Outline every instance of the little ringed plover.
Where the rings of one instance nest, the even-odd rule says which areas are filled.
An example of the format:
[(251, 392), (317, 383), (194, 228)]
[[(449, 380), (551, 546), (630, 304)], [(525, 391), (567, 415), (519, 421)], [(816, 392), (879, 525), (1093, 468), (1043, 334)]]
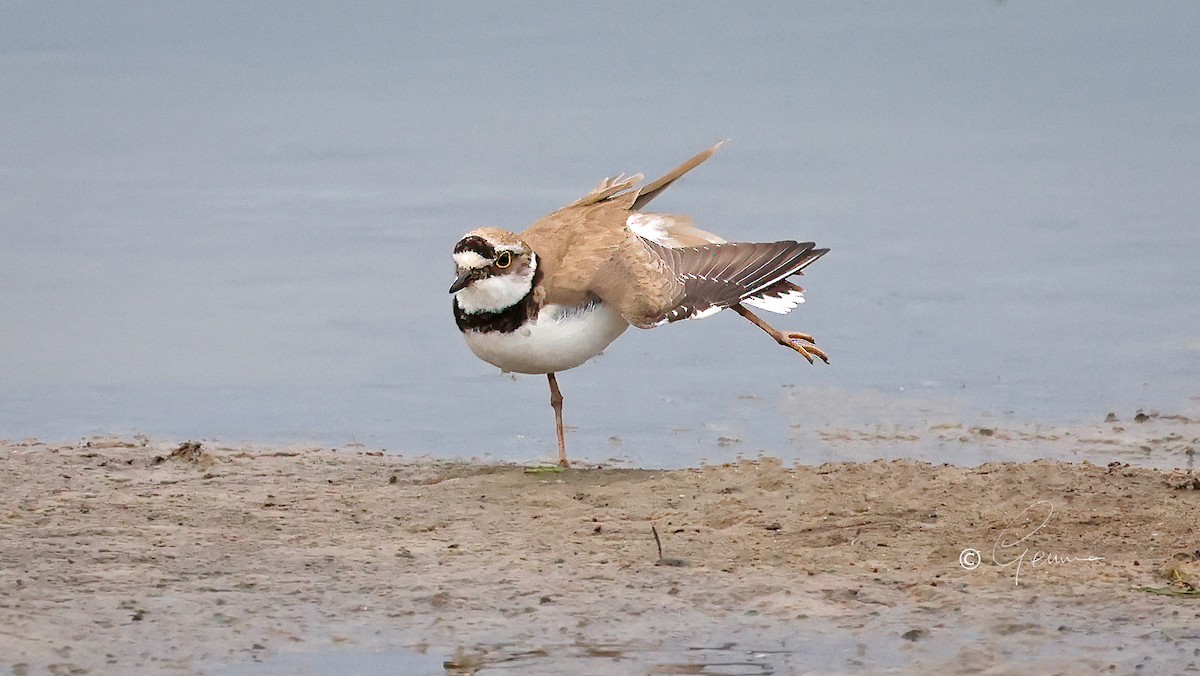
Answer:
[(745, 306), (785, 315), (804, 301), (803, 289), (788, 280), (828, 251), (810, 242), (782, 241), (766, 243), (731, 242), (696, 227), (688, 216), (647, 213), (642, 209), (674, 181), (709, 158), (723, 142), (696, 155), (661, 178), (638, 187), (642, 174), (607, 179), (585, 196), (539, 220), (519, 235), (496, 228), (481, 228), (466, 234), (453, 248), (457, 277), (450, 287), (455, 320), (473, 354), (505, 372), (547, 375), (556, 425), (560, 465), (568, 466), (562, 420), (562, 396), (554, 374), (580, 365), (600, 353), (630, 326), (646, 329), (674, 321), (703, 318), (729, 308), (766, 332), (779, 344), (798, 352), (812, 364), (817, 357), (828, 364), (828, 357), (808, 334), (777, 331)]

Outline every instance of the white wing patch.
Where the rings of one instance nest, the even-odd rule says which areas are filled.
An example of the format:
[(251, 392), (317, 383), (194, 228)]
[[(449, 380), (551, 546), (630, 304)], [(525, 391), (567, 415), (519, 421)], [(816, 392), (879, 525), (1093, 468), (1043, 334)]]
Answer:
[(671, 222), (661, 215), (636, 212), (630, 214), (627, 219), (627, 226), (638, 236), (664, 246), (669, 246), (673, 243), (667, 229)]
[(633, 212), (627, 218), (626, 224), (630, 231), (641, 238), (662, 246), (671, 247), (679, 247), (698, 246), (706, 244), (723, 244), (727, 241), (713, 233), (698, 229), (689, 217), (675, 214), (664, 214)]
[(705, 318), (713, 315), (724, 309), (724, 308), (717, 306), (711, 307), (696, 313), (690, 317), (688, 317), (689, 320), (693, 320)]
[(779, 314), (786, 314), (793, 310), (800, 304), (804, 303), (805, 299), (802, 292), (796, 290), (792, 290), (778, 297), (758, 297), (748, 298), (742, 301), (742, 303), (767, 311)]

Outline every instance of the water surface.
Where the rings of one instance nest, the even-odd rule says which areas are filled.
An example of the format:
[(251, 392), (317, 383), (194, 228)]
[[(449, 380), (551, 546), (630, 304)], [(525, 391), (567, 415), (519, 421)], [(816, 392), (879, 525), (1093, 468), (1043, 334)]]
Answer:
[(0, 427), (0, 436), (59, 439), (108, 433), (265, 442), (361, 443), (403, 453), (527, 460), (553, 454), (553, 428), (544, 378), (501, 376), (466, 350), (449, 315), (450, 249), (464, 231), (486, 224), (519, 229), (619, 171), (659, 173), (720, 138), (732, 143), (654, 203), (734, 239), (813, 239), (833, 251), (809, 270), (809, 303), (778, 325), (815, 334), (834, 363), (812, 368), (734, 315), (627, 334), (599, 360), (561, 376), (573, 455), (600, 462), (614, 455), (645, 466), (685, 466), (759, 451), (814, 462), (822, 451), (795, 447), (795, 424), (870, 427), (887, 407), (911, 410), (908, 422), (1005, 416), (1020, 423), (1098, 422), (1109, 411), (1191, 412), (1200, 393), (1200, 190), (1200, 8), (1193, 4), (925, 2), (904, 5), (778, 4), (750, 10), (736, 3), (650, 8), (642, 4), (452, 6), (108, 3), (103, 7), (16, 2), (0, 13)]

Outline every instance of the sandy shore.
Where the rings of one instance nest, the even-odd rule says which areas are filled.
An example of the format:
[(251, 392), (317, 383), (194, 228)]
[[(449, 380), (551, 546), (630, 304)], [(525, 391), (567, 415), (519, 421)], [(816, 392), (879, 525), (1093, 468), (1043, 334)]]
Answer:
[[(1189, 472), (1039, 461), (965, 468), (894, 460), (789, 468), (769, 459), (675, 471), (587, 469), (532, 474), (519, 467), (411, 459), (353, 449), (242, 449), (147, 442), (142, 440), (53, 445), (32, 441), (0, 442), (0, 664), (13, 673), (278, 672), (308, 655), (425, 655), (434, 672), (485, 673), (504, 664), (523, 673), (777, 673), (954, 669), (996, 674), (1033, 665), (1080, 673), (1140, 668), (1170, 672), (1199, 668), (1200, 476)], [(651, 525), (661, 538), (661, 559)]]

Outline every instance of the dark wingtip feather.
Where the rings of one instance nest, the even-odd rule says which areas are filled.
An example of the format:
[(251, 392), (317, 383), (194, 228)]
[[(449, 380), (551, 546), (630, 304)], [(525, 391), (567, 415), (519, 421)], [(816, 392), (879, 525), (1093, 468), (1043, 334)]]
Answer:
[(693, 317), (713, 307), (722, 308), (729, 307), (747, 298), (756, 297), (783, 284), (791, 285), (786, 280), (826, 253), (829, 249), (815, 249), (815, 243), (788, 240), (768, 243), (737, 243), (715, 244), (696, 247), (668, 247), (647, 243), (668, 265), (682, 284), (683, 290), (673, 306), (662, 314), (663, 321), (676, 321)]

